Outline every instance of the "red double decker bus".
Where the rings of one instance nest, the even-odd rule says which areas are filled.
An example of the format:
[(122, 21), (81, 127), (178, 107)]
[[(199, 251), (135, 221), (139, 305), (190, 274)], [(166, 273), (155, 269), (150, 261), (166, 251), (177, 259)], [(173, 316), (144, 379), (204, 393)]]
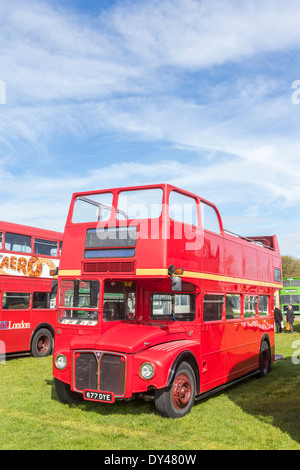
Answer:
[(83, 399), (111, 403), (117, 400), (139, 397), (153, 399), (159, 414), (174, 418), (183, 416), (190, 411), (194, 401), (252, 374), (266, 375), (275, 359), (274, 330), (274, 294), (281, 286), (281, 259), (276, 236), (242, 238), (223, 230), (221, 217), (215, 205), (193, 194), (169, 185), (161, 185), (111, 189), (73, 195), (64, 235), (64, 244), (59, 271), (59, 300), (53, 370), (57, 395), (63, 402), (70, 403)]
[(59, 263), (63, 233), (0, 221), (0, 349), (1, 357), (31, 352), (36, 357), (46, 356), (52, 352), (56, 314), (56, 293), (51, 294), (51, 285), (53, 277), (49, 271), (56, 271)]

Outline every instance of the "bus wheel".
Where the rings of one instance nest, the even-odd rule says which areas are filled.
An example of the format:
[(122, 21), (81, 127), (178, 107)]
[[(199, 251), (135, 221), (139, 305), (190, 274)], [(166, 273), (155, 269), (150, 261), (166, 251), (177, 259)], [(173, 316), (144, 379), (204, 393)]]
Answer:
[(259, 359), (259, 366), (260, 376), (263, 377), (267, 375), (270, 371), (271, 367), (271, 357), (270, 348), (268, 343), (265, 339), (261, 345)]
[(53, 339), (51, 334), (49, 330), (45, 328), (42, 328), (36, 332), (33, 338), (31, 351), (33, 356), (36, 357), (45, 357), (51, 354), (52, 353), (53, 345)]
[(155, 390), (155, 405), (157, 410), (161, 415), (175, 419), (185, 416), (190, 410), (193, 405), (195, 396), (195, 375), (191, 366), (184, 361), (179, 367), (176, 373), (171, 386), (163, 389)]
[(71, 390), (69, 385), (55, 378), (54, 380), (56, 393), (60, 401), (67, 404), (73, 404), (81, 402), (83, 400), (83, 396), (82, 394), (71, 391)]

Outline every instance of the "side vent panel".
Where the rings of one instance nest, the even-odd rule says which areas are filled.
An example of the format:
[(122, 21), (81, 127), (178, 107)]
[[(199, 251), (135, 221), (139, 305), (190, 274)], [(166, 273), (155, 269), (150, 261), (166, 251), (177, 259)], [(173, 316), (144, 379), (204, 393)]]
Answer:
[(83, 265), (83, 272), (86, 273), (107, 273), (105, 272), (114, 273), (123, 273), (134, 272), (134, 262), (117, 262), (113, 261), (109, 262), (84, 262)]

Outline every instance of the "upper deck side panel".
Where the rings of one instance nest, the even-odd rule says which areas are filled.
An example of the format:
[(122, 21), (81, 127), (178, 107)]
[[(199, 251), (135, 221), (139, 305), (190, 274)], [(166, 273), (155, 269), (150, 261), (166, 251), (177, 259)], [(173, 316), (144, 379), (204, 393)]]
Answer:
[(63, 233), (55, 231), (34, 227), (18, 224), (2, 221), (0, 219), (0, 232), (9, 232), (18, 234), (27, 235), (33, 237), (48, 239), (52, 239), (56, 241), (62, 241), (63, 237)]
[(53, 278), (50, 274), (50, 270), (56, 270), (59, 264), (60, 254), (60, 243), (63, 239), (63, 233), (8, 222), (0, 221), (0, 275), (7, 279), (11, 276), (19, 279), (28, 277), (37, 278)]
[[(221, 218), (218, 210), (215, 205), (191, 193), (171, 185), (162, 184), (134, 187), (117, 188), (91, 192), (75, 193), (73, 196), (65, 232), (65, 244), (61, 264), (61, 269), (80, 270), (84, 261), (84, 255), (86, 232), (93, 227), (102, 228), (109, 227), (136, 226), (138, 233), (133, 261), (136, 269), (144, 272), (154, 270), (165, 270), (172, 264), (182, 267), (187, 271), (209, 273), (232, 277), (274, 282), (274, 266), (280, 269), (281, 265), (279, 249), (276, 237), (265, 237), (272, 248), (268, 249), (256, 245), (248, 240), (236, 237), (224, 232)], [(163, 191), (161, 211), (159, 217), (146, 219), (122, 219), (117, 213), (117, 203), (119, 194), (126, 191), (131, 192), (158, 188)], [(104, 221), (80, 223), (72, 223), (72, 217), (74, 202), (80, 198), (106, 194), (110, 192), (113, 209), (110, 215)], [(195, 205), (196, 223), (183, 223), (172, 218), (170, 210), (171, 193), (175, 193), (192, 199)], [(218, 222), (218, 228), (217, 232), (205, 229), (204, 219), (201, 207), (201, 203), (212, 208)]]

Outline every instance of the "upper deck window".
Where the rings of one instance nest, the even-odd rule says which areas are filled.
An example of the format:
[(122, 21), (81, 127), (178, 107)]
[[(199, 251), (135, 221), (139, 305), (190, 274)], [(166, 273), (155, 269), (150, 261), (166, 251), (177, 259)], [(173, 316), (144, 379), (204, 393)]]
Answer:
[(5, 235), (5, 249), (10, 250), (8, 251), (27, 253), (31, 253), (31, 237), (29, 236), (11, 233), (7, 232)]
[(163, 190), (159, 188), (151, 189), (128, 191), (123, 191), (119, 194), (117, 215), (117, 219), (122, 220), (125, 218), (130, 219), (151, 219), (160, 217), (162, 210), (162, 204)]
[(176, 221), (197, 226), (198, 225), (197, 208), (195, 199), (177, 192), (178, 191), (171, 191), (169, 199), (169, 212), (170, 218)]
[(217, 233), (220, 233), (220, 226), (218, 217), (216, 212), (214, 208), (211, 206), (203, 202), (200, 203), (201, 215), (202, 225), (204, 229)]
[(39, 239), (36, 238), (34, 241), (34, 250), (35, 254), (50, 256), (57, 256), (58, 243), (54, 241)]
[(93, 194), (82, 196), (78, 196), (75, 201), (72, 218), (72, 223), (83, 223), (94, 222), (107, 221), (110, 219), (112, 210), (112, 203), (113, 197), (112, 193), (102, 193), (100, 194)]
[(0, 248), (2, 248), (2, 246), (3, 234), (4, 233), (0, 232)]

